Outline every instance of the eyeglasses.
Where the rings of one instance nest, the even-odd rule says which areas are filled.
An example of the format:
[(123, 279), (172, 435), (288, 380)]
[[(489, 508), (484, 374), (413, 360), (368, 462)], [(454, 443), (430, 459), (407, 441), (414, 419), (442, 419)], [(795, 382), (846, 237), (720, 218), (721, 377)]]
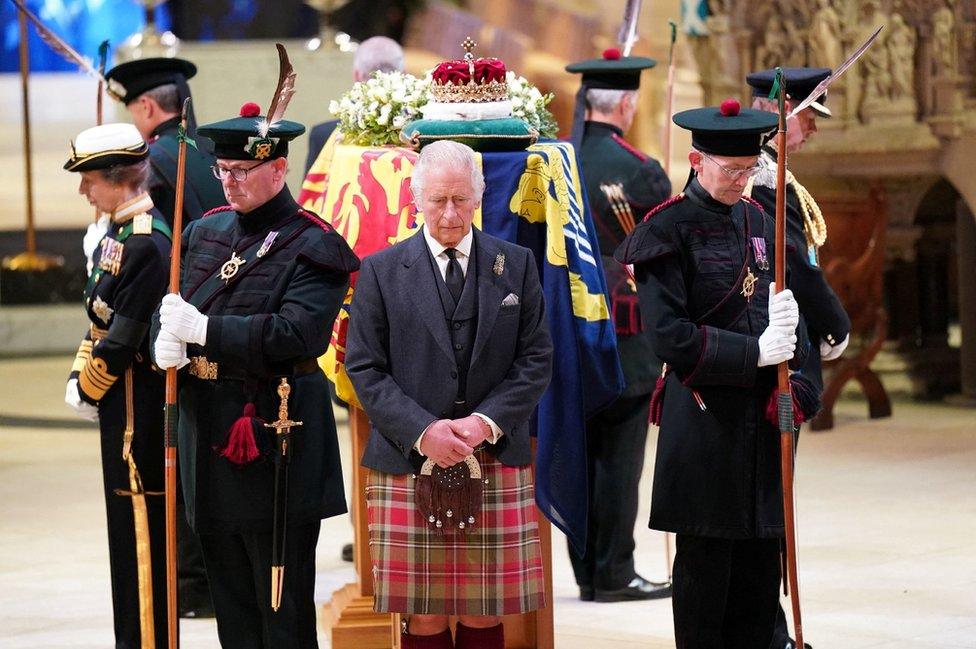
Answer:
[(723, 165), (707, 154), (699, 151), (699, 154), (713, 163), (731, 180), (736, 181), (744, 177), (748, 178), (754, 176), (762, 167), (758, 164), (744, 168), (736, 168), (730, 169)]
[(269, 159), (248, 168), (241, 168), (237, 167), (231, 168), (222, 167), (218, 165), (212, 165), (210, 168), (215, 178), (219, 180), (226, 180), (230, 175), (238, 183), (243, 182), (247, 179), (248, 173), (270, 161)]

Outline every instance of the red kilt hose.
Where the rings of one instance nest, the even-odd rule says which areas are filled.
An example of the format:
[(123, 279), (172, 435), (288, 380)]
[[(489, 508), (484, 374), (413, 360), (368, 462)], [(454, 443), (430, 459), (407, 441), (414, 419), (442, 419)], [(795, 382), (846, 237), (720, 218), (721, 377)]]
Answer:
[(375, 590), (374, 608), (378, 612), (479, 616), (495, 616), (516, 614), (543, 608), (545, 604), (543, 570), (531, 465), (508, 467), (483, 450), (476, 450), (475, 455), (481, 465), (484, 480), (484, 504), (474, 526), (463, 532), (450, 527), (443, 531), (430, 529), (417, 509), (414, 497), (416, 478), (413, 474), (397, 475), (370, 470), (366, 488), (370, 544)]

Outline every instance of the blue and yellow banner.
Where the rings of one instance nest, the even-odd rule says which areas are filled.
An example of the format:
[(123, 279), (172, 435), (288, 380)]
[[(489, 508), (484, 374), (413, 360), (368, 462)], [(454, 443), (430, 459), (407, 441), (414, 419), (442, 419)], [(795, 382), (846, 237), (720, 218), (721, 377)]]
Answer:
[[(537, 410), (536, 500), (542, 512), (565, 533), (581, 553), (585, 543), (587, 502), (585, 421), (621, 393), (624, 383), (616, 351), (616, 339), (608, 308), (609, 301), (594, 229), (573, 148), (569, 143), (547, 142), (534, 145), (525, 151), (480, 154), (487, 188), (474, 224), (488, 234), (528, 247), (535, 253), (544, 290), (548, 320), (555, 350), (552, 381)], [(298, 201), (333, 225), (361, 258), (413, 235), (423, 222), (423, 215), (415, 211), (408, 182), (417, 154), (405, 148), (366, 149), (328, 142), (310, 171)], [(322, 362), (340, 397), (352, 403), (358, 403), (342, 367), (348, 312), (343, 309), (336, 323), (329, 351)], [(352, 287), (345, 303), (351, 301)]]

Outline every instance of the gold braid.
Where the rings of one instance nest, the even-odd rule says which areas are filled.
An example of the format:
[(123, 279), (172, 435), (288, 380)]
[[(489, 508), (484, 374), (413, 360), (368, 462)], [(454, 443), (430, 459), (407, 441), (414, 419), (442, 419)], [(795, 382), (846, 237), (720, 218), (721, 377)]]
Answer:
[(793, 177), (792, 182), (799, 201), (804, 222), (804, 230), (808, 244), (816, 248), (820, 247), (825, 243), (827, 234), (826, 224), (821, 210), (809, 191)]

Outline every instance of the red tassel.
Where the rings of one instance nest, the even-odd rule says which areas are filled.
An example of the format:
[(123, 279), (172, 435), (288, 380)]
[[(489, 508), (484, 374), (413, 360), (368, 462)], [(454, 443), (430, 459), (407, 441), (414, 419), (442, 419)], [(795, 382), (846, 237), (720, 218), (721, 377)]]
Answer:
[(247, 464), (258, 458), (260, 454), (255, 437), (255, 426), (262, 426), (264, 422), (256, 416), (256, 409), (253, 403), (247, 403), (244, 407), (242, 416), (236, 420), (230, 429), (224, 447), (220, 450), (220, 454), (234, 464), (239, 465)]
[[(765, 414), (768, 421), (777, 427), (779, 426), (778, 409), (778, 403), (779, 389), (775, 388), (772, 392), (768, 401)], [(806, 419), (795, 392), (791, 390), (791, 397), (794, 423), (794, 427), (803, 423)]]
[(660, 426), (663, 410), (663, 402), (666, 380), (668, 369), (665, 363), (662, 368), (661, 374), (656, 381), (650, 404), (649, 421), (652, 425)]

